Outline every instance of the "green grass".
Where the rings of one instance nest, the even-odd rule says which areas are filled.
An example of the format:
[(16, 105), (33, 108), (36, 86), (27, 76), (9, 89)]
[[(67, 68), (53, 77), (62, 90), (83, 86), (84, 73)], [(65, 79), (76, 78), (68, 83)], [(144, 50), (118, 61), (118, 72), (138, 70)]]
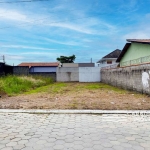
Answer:
[(54, 83), (51, 78), (47, 77), (37, 76), (7, 76), (5, 77), (0, 77), (0, 94), (7, 94), (8, 96), (12, 96), (12, 95), (24, 93), (27, 94), (37, 93), (42, 92), (46, 92), (50, 94), (65, 93), (69, 92), (73, 92), (87, 90), (101, 90), (114, 91), (122, 94), (127, 92), (128, 91), (115, 87), (102, 83), (68, 83), (58, 82)]
[(110, 90), (115, 91), (121, 93), (126, 93), (127, 91), (123, 89), (120, 89), (120, 88), (109, 85), (102, 83), (91, 83), (87, 85), (86, 84), (85, 88), (90, 90), (94, 90), (98, 89), (112, 91)]
[(37, 88), (29, 91), (24, 94), (32, 94), (42, 92), (46, 92), (54, 94), (59, 93), (60, 93), (65, 90), (63, 89), (68, 86), (67, 85), (66, 83), (56, 82), (58, 83), (55, 83), (48, 85), (40, 87)]
[(51, 78), (38, 76), (16, 76), (8, 75), (10, 76), (0, 77), (0, 93), (3, 94), (8, 94), (6, 95), (11, 96), (15, 94), (19, 94), (41, 86), (47, 85), (54, 82), (53, 81)]

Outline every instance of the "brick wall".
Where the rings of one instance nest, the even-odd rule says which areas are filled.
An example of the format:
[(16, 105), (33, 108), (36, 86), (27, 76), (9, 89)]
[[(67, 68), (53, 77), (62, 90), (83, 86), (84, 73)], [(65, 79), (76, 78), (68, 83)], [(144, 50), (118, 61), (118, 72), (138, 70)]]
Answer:
[(150, 94), (150, 64), (144, 64), (146, 65), (141, 65), (128, 67), (112, 69), (102, 69), (101, 72), (101, 82), (109, 84), (115, 86), (120, 87), (124, 89), (127, 89), (137, 91), (143, 93), (145, 93)]

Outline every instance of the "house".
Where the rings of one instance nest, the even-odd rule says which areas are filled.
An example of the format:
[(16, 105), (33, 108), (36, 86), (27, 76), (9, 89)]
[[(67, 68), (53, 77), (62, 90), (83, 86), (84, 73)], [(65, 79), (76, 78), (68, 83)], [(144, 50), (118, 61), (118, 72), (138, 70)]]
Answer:
[(58, 67), (59, 63), (57, 62), (24, 62), (20, 64), (17, 66), (24, 67), (29, 67), (29, 73), (41, 73), (52, 72), (56, 72), (56, 68)]
[(116, 61), (121, 52), (121, 50), (117, 49), (115, 50), (103, 57), (97, 62), (98, 64), (98, 66), (103, 67), (114, 64), (116, 64)]
[(124, 47), (116, 62), (120, 63), (120, 67), (136, 65), (146, 63), (150, 63), (150, 39), (127, 39), (127, 42)]
[(56, 81), (56, 68), (58, 67), (59, 63), (57, 62), (24, 62), (18, 65), (19, 66), (14, 66), (13, 69), (13, 74), (16, 75), (38, 75), (50, 77), (55, 81)]

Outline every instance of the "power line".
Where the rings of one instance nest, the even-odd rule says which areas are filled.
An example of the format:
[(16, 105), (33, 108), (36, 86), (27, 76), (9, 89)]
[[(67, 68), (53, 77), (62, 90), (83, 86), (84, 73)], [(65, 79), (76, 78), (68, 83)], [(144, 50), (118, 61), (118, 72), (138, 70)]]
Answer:
[(24, 0), (22, 1), (8, 1), (4, 2), (0, 1), (0, 3), (21, 3), (24, 2), (22, 3), (27, 2), (35, 2), (42, 1), (40, 2), (45, 1), (50, 1), (48, 0)]

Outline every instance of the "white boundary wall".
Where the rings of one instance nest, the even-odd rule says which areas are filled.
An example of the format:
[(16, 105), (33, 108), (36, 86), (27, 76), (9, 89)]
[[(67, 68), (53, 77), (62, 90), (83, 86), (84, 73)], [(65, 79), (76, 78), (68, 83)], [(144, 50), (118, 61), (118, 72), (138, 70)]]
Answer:
[(101, 68), (99, 67), (79, 67), (79, 82), (100, 82), (101, 81), (100, 72)]

